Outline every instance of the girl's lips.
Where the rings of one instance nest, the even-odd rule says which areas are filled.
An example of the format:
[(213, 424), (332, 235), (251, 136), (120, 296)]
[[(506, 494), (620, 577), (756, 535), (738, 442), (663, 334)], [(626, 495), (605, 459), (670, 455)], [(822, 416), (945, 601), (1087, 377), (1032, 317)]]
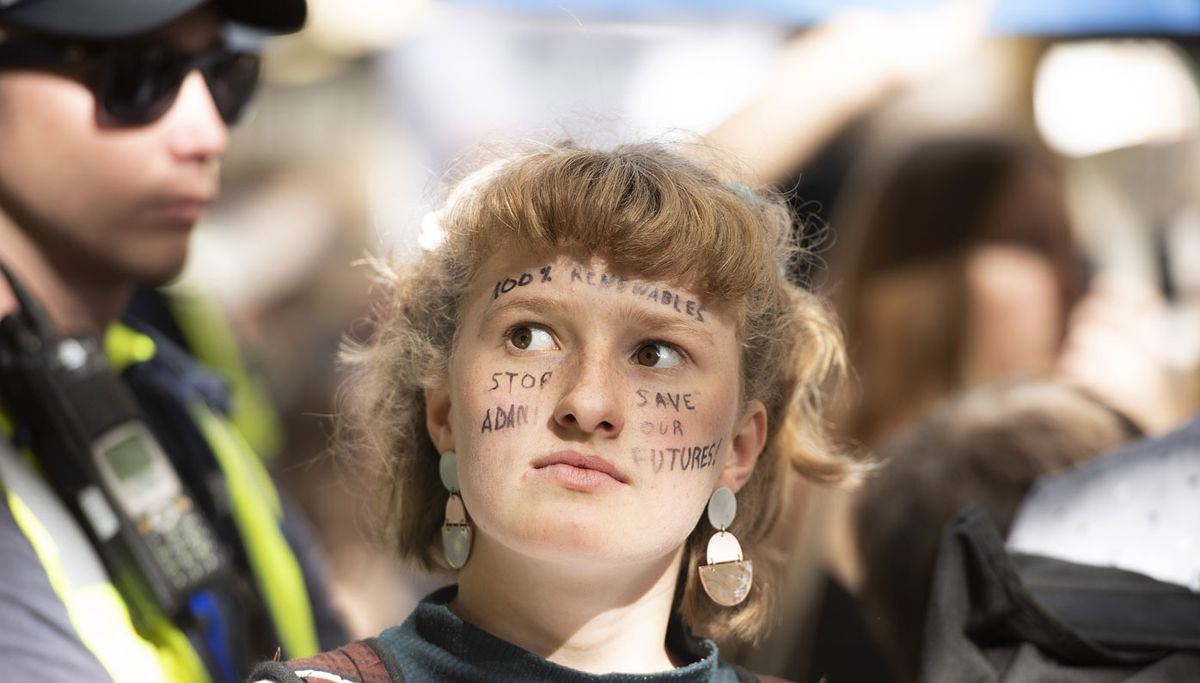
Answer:
[(535, 472), (551, 479), (569, 489), (580, 491), (593, 491), (629, 484), (629, 478), (611, 463), (598, 456), (581, 454), (574, 451), (559, 451), (538, 459), (532, 465)]

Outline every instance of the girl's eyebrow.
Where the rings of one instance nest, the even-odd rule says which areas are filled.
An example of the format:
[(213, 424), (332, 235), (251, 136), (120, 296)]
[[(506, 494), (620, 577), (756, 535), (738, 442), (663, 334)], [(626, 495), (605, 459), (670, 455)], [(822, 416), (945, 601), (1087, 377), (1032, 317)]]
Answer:
[(503, 295), (502, 299), (489, 301), (483, 314), (484, 318), (494, 317), (512, 310), (526, 310), (534, 312), (539, 312), (550, 309), (558, 309), (563, 307), (562, 295), (548, 296), (544, 294), (534, 294), (514, 293), (510, 295)]
[(709, 344), (713, 344), (714, 340), (710, 331), (693, 319), (679, 314), (669, 314), (653, 310), (647, 305), (635, 305), (631, 302), (625, 306), (624, 317), (645, 327), (660, 333), (691, 335)]
[[(650, 330), (657, 334), (680, 334), (694, 337), (705, 343), (714, 344), (714, 339), (710, 331), (693, 319), (683, 315), (653, 310), (652, 304), (639, 304), (637, 298), (631, 297), (628, 301), (613, 304), (620, 312), (623, 318)], [(525, 311), (533, 313), (559, 312), (576, 305), (569, 297), (559, 294), (554, 295), (514, 293), (497, 301), (490, 302), (483, 315), (483, 322), (511, 311)]]

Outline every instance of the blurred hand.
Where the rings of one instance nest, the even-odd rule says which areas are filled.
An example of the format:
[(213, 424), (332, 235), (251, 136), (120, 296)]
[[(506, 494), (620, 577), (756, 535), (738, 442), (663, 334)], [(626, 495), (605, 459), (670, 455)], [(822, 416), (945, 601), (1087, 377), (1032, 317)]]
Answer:
[(859, 10), (846, 11), (797, 36), (784, 47), (762, 91), (752, 101), (708, 134), (709, 140), (747, 162), (759, 182), (774, 183), (784, 179), (851, 120), (897, 89), (916, 83), (965, 58), (977, 47), (985, 31), (992, 0), (951, 0), (931, 9), (906, 13)]
[(1184, 368), (1173, 367), (1164, 351), (1164, 328), (1168, 315), (1168, 308), (1155, 291), (1140, 281), (1109, 276), (1098, 278), (1092, 292), (1081, 302), (1072, 315), (1066, 340), (1058, 364), (1058, 372), (1068, 380), (1091, 392), (1131, 418), (1150, 434), (1164, 433), (1180, 424), (1192, 410), (1188, 397), (1189, 376)]
[(991, 0), (950, 0), (934, 7), (902, 13), (857, 8), (841, 12), (814, 29), (793, 39), (783, 52), (774, 79), (776, 85), (785, 87), (790, 79), (816, 67), (831, 70), (833, 76), (850, 88), (874, 90), (906, 86), (928, 78), (963, 59), (976, 49), (984, 35), (992, 4)]

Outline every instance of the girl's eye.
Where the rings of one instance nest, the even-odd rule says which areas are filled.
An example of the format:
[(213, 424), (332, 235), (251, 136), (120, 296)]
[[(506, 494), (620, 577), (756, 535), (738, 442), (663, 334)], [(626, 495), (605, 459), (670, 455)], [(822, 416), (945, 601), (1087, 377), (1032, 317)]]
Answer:
[(515, 348), (521, 350), (546, 350), (555, 348), (555, 341), (548, 331), (540, 327), (531, 325), (523, 325), (515, 328), (508, 334), (508, 341)]
[(678, 366), (683, 361), (682, 354), (678, 350), (667, 344), (658, 342), (644, 344), (638, 348), (635, 354), (635, 360), (639, 365), (656, 368), (670, 368)]

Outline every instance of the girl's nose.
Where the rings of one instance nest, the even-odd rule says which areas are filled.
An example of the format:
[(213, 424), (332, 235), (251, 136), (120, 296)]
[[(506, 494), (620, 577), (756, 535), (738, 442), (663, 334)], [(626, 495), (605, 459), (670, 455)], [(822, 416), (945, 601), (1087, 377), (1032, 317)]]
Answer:
[(615, 371), (610, 361), (596, 358), (583, 357), (578, 360), (573, 372), (562, 373), (569, 384), (566, 391), (559, 400), (554, 413), (554, 420), (559, 426), (569, 430), (577, 430), (589, 435), (594, 434), (609, 438), (618, 436), (623, 428), (624, 418), (621, 393), (624, 382)]

